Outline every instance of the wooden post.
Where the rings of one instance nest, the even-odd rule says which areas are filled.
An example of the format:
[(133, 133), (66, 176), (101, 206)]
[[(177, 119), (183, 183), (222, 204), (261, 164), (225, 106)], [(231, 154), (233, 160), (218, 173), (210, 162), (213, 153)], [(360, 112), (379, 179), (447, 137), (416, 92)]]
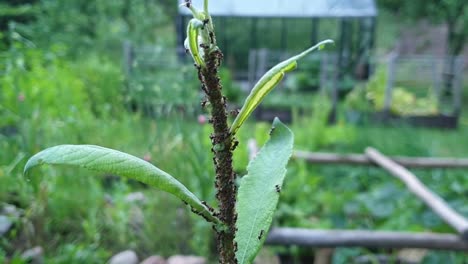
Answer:
[(311, 19), (311, 45), (315, 45), (318, 41), (319, 22), (319, 19), (316, 17), (315, 17)]
[(384, 248), (389, 248), (393, 249), (400, 248), (421, 248), (443, 250), (451, 250), (468, 251), (468, 243), (456, 235), (450, 234), (424, 233), (396, 232), (361, 230), (316, 230), (300, 228), (273, 228), (269, 233), (265, 243), (268, 245), (293, 245), (315, 247), (325, 248), (336, 247), (361, 247)]
[[(453, 250), (468, 251), (468, 242), (458, 236), (451, 234), (423, 233), (397, 232), (376, 231), (364, 230), (316, 230), (296, 228), (273, 228), (269, 233), (266, 242), (269, 245), (295, 245), (321, 248), (346, 247), (368, 247), (389, 248), (393, 249), (398, 248), (417, 248), (443, 250)], [(301, 151), (295, 151), (293, 157), (306, 160), (313, 163), (326, 164), (345, 164), (372, 165), (373, 159), (367, 156), (376, 157), (372, 153), (373, 149), (369, 148), (365, 151), (367, 155), (351, 154), (343, 155), (331, 153), (312, 153)], [(396, 157), (392, 158), (402, 163), (416, 167), (435, 167), (443, 165), (451, 167), (451, 165), (468, 167), (468, 159), (460, 160), (449, 159), (419, 158)], [(249, 139), (248, 144), (248, 149), (249, 159), (252, 160), (258, 151), (258, 147), (254, 139)], [(457, 215), (452, 209), (448, 208), (455, 214), (456, 224), (461, 226), (463, 231), (463, 217)], [(448, 206), (442, 201), (442, 208)], [(425, 186), (416, 179), (417, 182), (425, 188)], [(404, 182), (409, 181), (405, 178)], [(426, 192), (431, 192), (426, 189)], [(466, 231), (461, 233), (466, 234)]]
[(358, 35), (359, 43), (358, 48), (359, 46), (358, 55), (358, 77), (363, 80), (368, 80), (373, 72), (371, 62), (373, 54), (374, 36), (375, 19), (371, 17), (365, 17), (360, 19), (359, 20), (359, 31)]
[(281, 17), (280, 19), (281, 23), (281, 49), (283, 52), (286, 51), (287, 47), (287, 42), (288, 38), (287, 33), (288, 33), (287, 20), (285, 17)]
[[(337, 164), (360, 165), (375, 165), (366, 155), (358, 154), (344, 154), (330, 153), (316, 152), (294, 151), (293, 158), (298, 159), (303, 159), (310, 163), (317, 164)], [(446, 158), (424, 157), (413, 157), (395, 156), (391, 156), (390, 159), (399, 164), (406, 167), (419, 168), (468, 168), (468, 159), (456, 158)]]
[(123, 66), (125, 74), (127, 78), (130, 76), (133, 63), (133, 50), (132, 45), (130, 41), (126, 40), (123, 44), (123, 49), (124, 59)]
[(176, 16), (176, 24), (175, 22), (176, 28), (176, 36), (177, 46), (176, 44), (177, 50), (176, 50), (179, 61), (183, 61), (186, 57), (184, 43), (186, 32), (186, 18), (184, 15), (180, 14)]
[(394, 162), (373, 148), (367, 148), (365, 151), (367, 157), (380, 166), (399, 179), (404, 182), (408, 189), (419, 198), (448, 224), (458, 231), (463, 239), (468, 240), (468, 221), (462, 216), (456, 212), (442, 199), (426, 187), (422, 182), (417, 179), (417, 177), (405, 168)]
[(258, 18), (254, 17), (252, 17), (251, 19), (251, 23), (250, 34), (251, 32), (250, 41), (250, 49), (258, 49), (257, 29), (258, 29)]
[[(377, 17), (375, 16), (371, 18), (372, 22), (371, 23), (371, 30), (370, 28), (371, 36), (369, 46), (369, 48), (370, 54), (375, 55), (376, 53), (374, 49), (375, 49), (377, 25)], [(373, 61), (370, 61), (371, 66), (370, 67), (370, 75), (372, 75), (374, 73), (376, 65), (375, 64)]]
[(454, 113), (455, 116), (459, 116), (461, 111), (462, 105), (462, 96), (463, 98), (462, 90), (463, 84), (462, 80), (464, 65), (463, 61), (463, 57), (459, 56), (454, 59), (455, 61), (455, 66), (453, 71), (454, 73), (452, 87), (453, 91), (452, 92), (453, 95)]
[(248, 64), (248, 86), (252, 88), (255, 83), (256, 79), (256, 70), (257, 58), (258, 50), (254, 49), (250, 49), (249, 51)]
[(317, 250), (316, 250), (314, 255), (314, 264), (328, 264), (332, 263), (333, 254), (335, 249), (333, 248), (321, 248)]
[(395, 70), (395, 66), (398, 56), (397, 52), (390, 54), (388, 68), (387, 81), (385, 93), (384, 109), (383, 110), (386, 116), (390, 113), (391, 106), (393, 93), (394, 80)]

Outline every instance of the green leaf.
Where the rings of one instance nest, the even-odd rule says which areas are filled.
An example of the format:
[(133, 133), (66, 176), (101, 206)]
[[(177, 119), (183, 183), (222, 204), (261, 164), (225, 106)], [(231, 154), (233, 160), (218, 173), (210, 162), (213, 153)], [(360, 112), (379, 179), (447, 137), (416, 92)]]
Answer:
[(204, 66), (204, 62), (202, 57), (201, 56), (199, 51), (198, 32), (199, 28), (203, 27), (203, 22), (195, 18), (192, 18), (188, 24), (187, 30), (188, 46), (190, 52), (195, 62), (198, 66)]
[(193, 17), (201, 21), (205, 19), (206, 19), (206, 15), (208, 14), (207, 9), (207, 4), (205, 1), (205, 12), (202, 12), (197, 9), (192, 3), (187, 3), (187, 1), (183, 3), (182, 2), (181, 6), (186, 6), (192, 13)]
[(255, 85), (248, 97), (246, 99), (243, 106), (240, 111), (233, 123), (231, 127), (230, 132), (234, 135), (246, 120), (261, 102), (266, 95), (281, 81), (286, 73), (293, 70), (297, 67), (297, 61), (316, 49), (322, 49), (324, 45), (330, 43), (334, 42), (331, 40), (326, 40), (321, 42), (301, 53), (282, 62), (278, 64), (272, 68), (264, 75), (260, 79)]
[(209, 14), (208, 0), (204, 0), (204, 6), (203, 4), (205, 14), (208, 16)]
[(194, 212), (201, 215), (208, 221), (219, 224), (219, 220), (211, 214), (206, 206), (191, 192), (181, 183), (167, 173), (154, 166), (148, 162), (134, 156), (115, 150), (93, 145), (60, 145), (43, 150), (29, 159), (24, 169), (25, 174), (32, 168), (42, 164), (65, 165), (72, 165), (81, 167), (96, 171), (114, 174), (129, 178), (134, 179), (154, 187), (172, 194), (179, 198), (191, 207)]
[(236, 255), (239, 264), (251, 263), (260, 249), (266, 237), (268, 231), (271, 224), (274, 212), (277, 206), (280, 192), (286, 172), (286, 166), (292, 154), (293, 144), (293, 134), (289, 129), (276, 118), (275, 118), (271, 132), (271, 137), (257, 155), (250, 163), (247, 168), (248, 174), (241, 179), (236, 206), (237, 216), (237, 230), (235, 240), (237, 244), (238, 248)]

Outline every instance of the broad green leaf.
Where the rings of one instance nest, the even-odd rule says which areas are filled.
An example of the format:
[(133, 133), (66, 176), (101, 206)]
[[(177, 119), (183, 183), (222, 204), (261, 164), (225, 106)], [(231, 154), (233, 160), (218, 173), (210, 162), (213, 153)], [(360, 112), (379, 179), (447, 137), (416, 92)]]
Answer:
[(148, 162), (134, 156), (115, 150), (93, 145), (60, 145), (43, 150), (29, 159), (24, 169), (25, 174), (33, 167), (44, 164), (61, 165), (72, 165), (81, 167), (96, 171), (109, 173), (137, 180), (146, 184), (172, 194), (179, 198), (191, 207), (194, 212), (201, 215), (207, 220), (219, 224), (219, 220), (211, 214), (206, 206), (192, 193), (181, 183), (167, 173), (154, 166)]
[(287, 163), (292, 154), (293, 144), (293, 134), (289, 129), (276, 118), (274, 121), (270, 139), (263, 147), (257, 155), (250, 163), (247, 168), (248, 174), (241, 179), (236, 206), (237, 216), (237, 230), (235, 239), (238, 248), (236, 255), (239, 264), (251, 263), (261, 247), (265, 239), (273, 218), (273, 215), (277, 205), (286, 170)]
[(230, 130), (233, 135), (235, 134), (245, 121), (262, 101), (265, 96), (281, 81), (286, 73), (293, 70), (297, 67), (297, 61), (316, 49), (322, 49), (325, 45), (329, 43), (333, 43), (333, 40), (325, 40), (310, 48), (305, 51), (282, 62), (278, 64), (272, 68), (264, 75), (260, 79), (255, 85), (246, 99), (243, 106), (240, 111), (233, 123)]
[(195, 62), (198, 66), (204, 66), (204, 62), (202, 57), (201, 56), (199, 51), (198, 32), (199, 28), (203, 27), (203, 22), (195, 18), (192, 18), (188, 24), (187, 30), (188, 46), (190, 52)]

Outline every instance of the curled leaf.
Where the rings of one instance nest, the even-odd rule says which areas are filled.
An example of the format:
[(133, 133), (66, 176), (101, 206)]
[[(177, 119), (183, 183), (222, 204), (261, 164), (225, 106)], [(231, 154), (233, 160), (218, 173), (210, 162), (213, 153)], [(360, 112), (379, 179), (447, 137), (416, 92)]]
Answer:
[(195, 18), (192, 18), (188, 24), (187, 30), (188, 48), (193, 58), (195, 63), (199, 66), (204, 66), (204, 62), (199, 50), (200, 46), (199, 45), (199, 29), (203, 27), (203, 22)]
[(137, 157), (119, 151), (98, 146), (88, 145), (58, 145), (44, 150), (36, 154), (28, 160), (23, 171), (26, 173), (32, 168), (43, 164), (62, 165), (71, 165), (85, 168), (96, 171), (114, 174), (136, 180), (172, 194), (177, 197), (190, 206), (194, 212), (202, 216), (208, 221), (219, 224), (219, 219), (212, 215), (207, 207), (191, 192), (181, 183), (172, 176), (149, 163)]
[(188, 8), (191, 12), (194, 18), (196, 18), (200, 20), (204, 20), (206, 16), (205, 13), (207, 14), (207, 12), (202, 12), (197, 9), (192, 3), (191, 1), (183, 1), (185, 2), (179, 5), (180, 6), (184, 6)]
[(204, 6), (203, 4), (205, 14), (209, 16), (209, 12), (208, 11), (209, 9), (208, 4), (208, 0), (204, 0)]
[(325, 40), (308, 49), (303, 52), (280, 63), (275, 66), (265, 73), (255, 85), (246, 99), (243, 106), (240, 111), (233, 123), (231, 127), (230, 132), (234, 135), (246, 120), (261, 102), (266, 95), (281, 81), (286, 73), (293, 70), (297, 67), (297, 61), (307, 55), (314, 50), (323, 48), (324, 44), (333, 43), (333, 40)]

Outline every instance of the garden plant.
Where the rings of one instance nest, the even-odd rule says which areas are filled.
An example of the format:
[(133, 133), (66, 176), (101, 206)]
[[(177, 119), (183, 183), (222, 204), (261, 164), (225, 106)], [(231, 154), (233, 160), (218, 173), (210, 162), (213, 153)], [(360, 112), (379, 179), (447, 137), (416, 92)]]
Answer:
[(72, 165), (131, 178), (172, 194), (184, 202), (193, 212), (212, 224), (217, 240), (217, 250), (220, 263), (251, 263), (254, 259), (266, 238), (278, 201), (286, 171), (286, 166), (292, 153), (293, 145), (293, 133), (276, 118), (270, 131), (270, 138), (248, 166), (248, 174), (238, 178), (233, 169), (233, 153), (237, 145), (236, 134), (248, 118), (269, 92), (282, 80), (286, 73), (297, 67), (297, 61), (311, 52), (321, 48), (332, 40), (325, 40), (295, 56), (278, 64), (267, 72), (254, 86), (232, 123), (228, 121), (227, 99), (223, 94), (219, 71), (223, 56), (221, 51), (217, 45), (213, 21), (208, 11), (208, 0), (204, 0), (203, 10), (199, 10), (193, 6), (190, 0), (186, 0), (183, 4), (192, 12), (193, 17), (188, 24), (185, 46), (193, 58), (201, 86), (206, 98), (202, 103), (202, 107), (209, 107), (211, 115), (210, 121), (214, 132), (209, 136), (212, 143), (211, 151), (216, 174), (214, 178), (216, 191), (217, 206), (211, 206), (196, 196), (174, 177), (146, 161), (128, 154), (115, 150), (93, 145), (60, 145), (43, 150), (30, 158), (24, 169), (26, 174), (32, 168), (42, 164)]

